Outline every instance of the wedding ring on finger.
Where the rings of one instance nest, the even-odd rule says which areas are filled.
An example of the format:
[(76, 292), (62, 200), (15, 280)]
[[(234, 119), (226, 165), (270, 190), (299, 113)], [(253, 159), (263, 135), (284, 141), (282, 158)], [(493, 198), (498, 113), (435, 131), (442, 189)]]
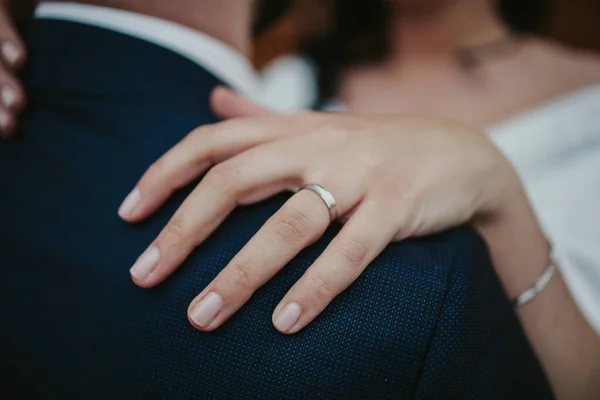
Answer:
[(330, 192), (320, 185), (316, 184), (308, 184), (301, 187), (297, 192), (297, 193), (303, 190), (307, 190), (311, 191), (319, 196), (324, 203), (328, 209), (330, 217), (330, 223), (339, 218), (339, 209), (336, 201), (334, 197)]

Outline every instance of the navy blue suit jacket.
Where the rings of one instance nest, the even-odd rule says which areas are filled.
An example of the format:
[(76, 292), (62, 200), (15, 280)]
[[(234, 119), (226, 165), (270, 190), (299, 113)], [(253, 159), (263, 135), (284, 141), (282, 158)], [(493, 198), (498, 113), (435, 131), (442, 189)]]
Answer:
[(474, 231), (465, 227), (427, 238), (390, 245), (350, 289), (336, 299), (316, 321), (299, 334), (287, 337), (276, 332), (271, 323), (271, 312), (282, 297), (340, 229), (333, 225), (322, 239), (299, 255), (222, 328), (210, 334), (195, 331), (186, 319), (186, 307), (287, 198), (287, 194), (235, 211), (209, 240), (199, 247), (174, 276), (156, 289), (144, 290), (133, 285), (127, 270), (165, 224), (190, 189), (181, 190), (155, 217), (137, 226), (126, 225), (116, 216), (117, 207), (148, 166), (196, 126), (216, 122), (209, 110), (208, 95), (219, 82), (214, 76), (181, 56), (147, 42), (102, 29), (64, 21), (37, 20), (23, 30), (31, 56), (23, 78), (30, 102), (16, 139), (0, 143), (0, 343), (2, 392), (13, 398), (163, 398), (167, 399), (284, 398), (478, 398), (529, 395), (550, 396), (544, 377), (493, 274), (485, 245)]

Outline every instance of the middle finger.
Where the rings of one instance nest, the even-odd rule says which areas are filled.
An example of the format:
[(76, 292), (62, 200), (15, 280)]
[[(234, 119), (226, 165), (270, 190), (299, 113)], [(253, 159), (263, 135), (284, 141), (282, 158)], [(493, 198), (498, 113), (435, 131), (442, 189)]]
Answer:
[[(207, 287), (191, 304), (188, 312), (190, 321), (196, 328), (203, 330), (212, 330), (217, 328), (239, 309), (253, 294), (259, 288), (275, 275), (302, 250), (312, 244), (323, 235), (330, 222), (329, 211), (319, 196), (309, 190), (302, 190), (294, 195), (277, 213), (273, 215), (257, 233)], [(351, 204), (348, 197), (338, 204), (341, 210), (348, 209)]]

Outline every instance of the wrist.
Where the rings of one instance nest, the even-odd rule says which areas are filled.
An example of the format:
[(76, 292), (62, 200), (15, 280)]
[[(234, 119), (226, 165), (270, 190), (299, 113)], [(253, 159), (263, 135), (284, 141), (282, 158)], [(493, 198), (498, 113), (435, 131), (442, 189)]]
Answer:
[(550, 246), (539, 224), (523, 189), (515, 175), (513, 183), (505, 187), (495, 203), (497, 205), (489, 212), (474, 221), (474, 225), (487, 243), (495, 270), (509, 298), (514, 299), (528, 289), (539, 278), (550, 263)]

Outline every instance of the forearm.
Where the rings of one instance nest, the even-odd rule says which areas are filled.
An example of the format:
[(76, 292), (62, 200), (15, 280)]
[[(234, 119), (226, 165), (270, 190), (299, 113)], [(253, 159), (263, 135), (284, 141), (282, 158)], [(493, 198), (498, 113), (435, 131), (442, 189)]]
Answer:
[[(600, 339), (585, 320), (567, 289), (560, 273), (556, 273), (548, 287), (529, 303), (518, 308), (517, 312), (526, 334), (546, 372), (559, 399), (595, 399), (600, 397)], [(533, 285), (539, 278), (550, 263), (550, 247), (522, 190), (516, 188), (512, 193), (508, 192), (502, 208), (497, 214), (478, 223), (478, 228), (488, 244), (497, 273), (510, 299), (515, 298)]]

